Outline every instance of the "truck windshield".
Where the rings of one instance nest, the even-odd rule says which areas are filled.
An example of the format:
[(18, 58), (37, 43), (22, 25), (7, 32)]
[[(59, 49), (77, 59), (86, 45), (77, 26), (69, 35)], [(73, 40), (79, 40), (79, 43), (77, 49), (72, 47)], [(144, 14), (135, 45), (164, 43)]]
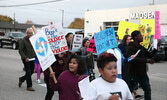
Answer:
[(24, 37), (26, 35), (23, 33), (12, 33), (12, 36), (15, 37)]

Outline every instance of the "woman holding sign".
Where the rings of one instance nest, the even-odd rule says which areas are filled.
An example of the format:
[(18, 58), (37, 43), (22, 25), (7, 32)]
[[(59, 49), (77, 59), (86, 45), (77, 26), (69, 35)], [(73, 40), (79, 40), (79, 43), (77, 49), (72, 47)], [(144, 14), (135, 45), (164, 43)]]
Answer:
[(89, 45), (90, 42), (89, 39), (88, 40), (87, 38), (83, 40), (82, 45), (84, 47), (81, 47), (81, 57), (86, 61), (87, 67), (87, 75), (91, 76), (90, 77), (90, 81), (93, 81), (91, 80), (95, 79), (95, 73), (93, 72), (94, 66), (94, 58), (92, 53), (87, 51), (87, 49)]
[[(127, 58), (127, 54), (126, 53), (128, 44), (131, 42), (131, 38), (130, 35), (125, 35), (123, 38), (123, 39), (119, 45), (118, 46), (118, 47), (121, 51), (124, 57)], [(122, 78), (128, 85), (128, 75), (127, 77), (128, 71), (128, 65), (126, 64), (124, 65), (122, 65)]]

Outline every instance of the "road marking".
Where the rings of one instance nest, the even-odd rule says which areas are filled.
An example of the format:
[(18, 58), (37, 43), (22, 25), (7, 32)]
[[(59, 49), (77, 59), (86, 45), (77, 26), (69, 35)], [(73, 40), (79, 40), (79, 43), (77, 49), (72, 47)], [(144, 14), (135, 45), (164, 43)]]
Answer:
[(46, 87), (46, 84), (39, 84), (40, 86), (45, 87)]

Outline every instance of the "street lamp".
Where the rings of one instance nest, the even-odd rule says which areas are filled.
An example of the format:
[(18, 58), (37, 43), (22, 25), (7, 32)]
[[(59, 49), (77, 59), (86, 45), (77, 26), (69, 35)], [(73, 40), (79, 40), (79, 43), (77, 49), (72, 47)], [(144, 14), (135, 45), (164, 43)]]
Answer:
[(63, 24), (64, 14), (64, 10), (63, 9), (59, 9), (62, 11), (62, 26), (63, 28)]

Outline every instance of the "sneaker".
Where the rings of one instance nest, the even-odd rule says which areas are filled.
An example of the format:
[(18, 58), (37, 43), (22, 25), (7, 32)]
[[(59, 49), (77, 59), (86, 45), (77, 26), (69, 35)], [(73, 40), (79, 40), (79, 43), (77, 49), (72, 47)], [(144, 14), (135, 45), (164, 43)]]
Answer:
[(30, 87), (26, 89), (29, 91), (36, 91), (31, 87)]
[(20, 76), (18, 86), (21, 87), (22, 85), (21, 77)]
[(39, 78), (37, 81), (38, 84), (41, 84), (41, 82)]
[(135, 98), (135, 100), (143, 99), (144, 97), (144, 95), (136, 95)]

